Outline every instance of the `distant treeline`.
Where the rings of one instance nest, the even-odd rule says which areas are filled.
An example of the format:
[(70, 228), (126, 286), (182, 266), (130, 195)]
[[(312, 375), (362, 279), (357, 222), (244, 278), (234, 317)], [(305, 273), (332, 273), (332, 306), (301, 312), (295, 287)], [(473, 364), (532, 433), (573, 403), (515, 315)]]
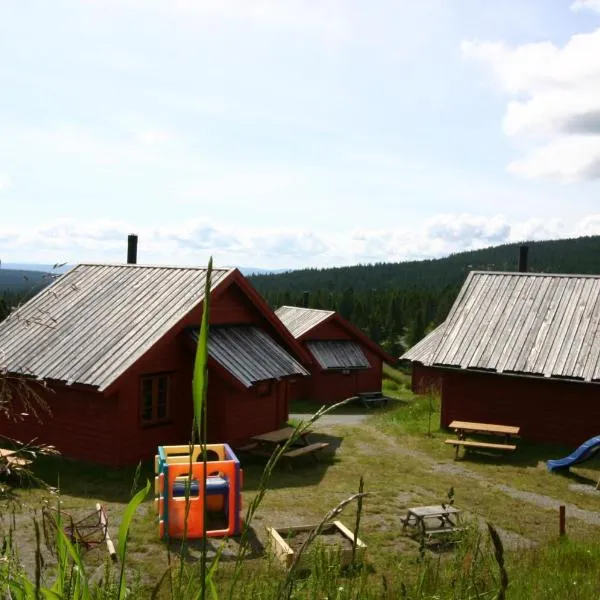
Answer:
[[(517, 271), (520, 244), (509, 244), (500, 246), (455, 254), (441, 259), (395, 263), (382, 263), (323, 269), (306, 269), (278, 274), (250, 276), (252, 283), (274, 308), (284, 305), (302, 305), (304, 291), (309, 292), (309, 307), (338, 311), (391, 353), (397, 355), (423, 337), (426, 332), (444, 320), (469, 270)], [(537, 272), (600, 274), (600, 235), (566, 240), (529, 242), (529, 270)]]

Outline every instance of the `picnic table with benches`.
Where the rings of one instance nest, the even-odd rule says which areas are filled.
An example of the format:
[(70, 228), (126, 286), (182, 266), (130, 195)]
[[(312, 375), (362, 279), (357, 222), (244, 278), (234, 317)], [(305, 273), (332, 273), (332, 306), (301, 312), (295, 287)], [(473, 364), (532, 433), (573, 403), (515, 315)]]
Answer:
[(422, 541), (451, 533), (457, 533), (463, 529), (459, 523), (460, 510), (450, 505), (435, 505), (431, 506), (416, 507), (407, 509), (407, 515), (401, 519), (403, 526), (403, 531), (409, 526), (413, 528)]
[[(294, 427), (289, 426), (277, 430), (253, 436), (250, 443), (238, 449), (256, 455), (270, 457), (279, 445), (283, 444), (292, 436), (295, 431)], [(290, 465), (292, 460), (300, 456), (306, 455), (310, 455), (318, 462), (317, 452), (329, 446), (329, 443), (323, 442), (309, 443), (308, 436), (313, 430), (306, 430), (300, 435), (296, 441), (282, 456)]]
[[(459, 452), (459, 448), (462, 446), (466, 454), (469, 450), (480, 449), (507, 451), (515, 451), (516, 445), (511, 442), (511, 436), (518, 436), (520, 431), (520, 427), (485, 423), (470, 422), (454, 420), (450, 423), (449, 427), (455, 431), (457, 435), (457, 439), (446, 439), (444, 443), (455, 446), (456, 451), (455, 458), (458, 458)], [(466, 439), (466, 434), (476, 434), (504, 436), (504, 443), (488, 442), (484, 442)]]

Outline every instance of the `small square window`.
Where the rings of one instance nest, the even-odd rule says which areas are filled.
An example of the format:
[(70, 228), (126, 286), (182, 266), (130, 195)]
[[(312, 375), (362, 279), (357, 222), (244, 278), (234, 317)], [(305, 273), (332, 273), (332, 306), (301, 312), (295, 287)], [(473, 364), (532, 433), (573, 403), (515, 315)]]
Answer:
[(170, 417), (170, 399), (172, 383), (170, 374), (155, 374), (141, 377), (141, 421), (143, 425), (150, 425), (168, 421)]

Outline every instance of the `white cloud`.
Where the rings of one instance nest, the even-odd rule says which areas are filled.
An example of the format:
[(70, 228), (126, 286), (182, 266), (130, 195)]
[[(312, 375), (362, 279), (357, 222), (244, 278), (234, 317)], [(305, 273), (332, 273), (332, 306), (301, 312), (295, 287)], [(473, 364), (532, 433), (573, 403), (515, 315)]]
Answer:
[(463, 214), (459, 215), (447, 214), (441, 214), (426, 220), (425, 227), (428, 237), (450, 243), (498, 243), (506, 241), (510, 237), (511, 228), (503, 216), (485, 217)]
[(7, 174), (0, 172), (0, 192), (10, 187), (11, 183), (11, 182)]
[(0, 237), (3, 249), (2, 262), (121, 262), (125, 260), (127, 235), (133, 231), (139, 234), (139, 261), (146, 264), (205, 264), (211, 254), (219, 266), (233, 265), (272, 268), (292, 268), (420, 259), (438, 257), (457, 252), (510, 242), (600, 234), (600, 214), (591, 215), (569, 226), (559, 219), (536, 218), (510, 223), (501, 215), (489, 217), (465, 214), (443, 214), (425, 221), (420, 227), (377, 230), (367, 229), (317, 233), (300, 228), (283, 230), (237, 226), (200, 219), (193, 221), (166, 223), (160, 227), (132, 227), (131, 223), (107, 220), (92, 222), (64, 219), (26, 228), (0, 225)]
[(587, 9), (595, 11), (600, 12), (600, 0), (575, 0), (575, 2), (571, 5), (571, 9), (575, 11)]
[[(594, 32), (574, 35), (562, 48), (550, 42), (531, 43), (512, 48), (497, 42), (462, 42), (463, 57), (477, 62), (490, 71), (503, 90), (511, 96), (504, 119), (503, 128), (506, 135), (517, 138), (523, 145), (525, 155), (509, 164), (509, 171), (530, 178), (540, 178), (567, 182), (600, 179), (600, 28)], [(589, 7), (597, 4), (588, 2)]]
[(580, 236), (587, 235), (600, 235), (600, 214), (596, 214), (594, 215), (590, 215), (581, 220), (577, 226), (575, 233)]

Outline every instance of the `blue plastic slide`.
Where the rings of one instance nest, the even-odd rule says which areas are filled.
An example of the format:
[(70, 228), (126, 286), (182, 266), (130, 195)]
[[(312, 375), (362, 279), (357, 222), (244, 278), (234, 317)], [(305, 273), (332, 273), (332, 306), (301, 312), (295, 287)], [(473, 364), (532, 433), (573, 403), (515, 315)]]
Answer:
[(567, 469), (574, 464), (582, 462), (592, 457), (597, 452), (600, 450), (600, 436), (596, 436), (588, 440), (580, 446), (571, 454), (565, 458), (547, 461), (547, 469), (552, 472), (562, 469)]

